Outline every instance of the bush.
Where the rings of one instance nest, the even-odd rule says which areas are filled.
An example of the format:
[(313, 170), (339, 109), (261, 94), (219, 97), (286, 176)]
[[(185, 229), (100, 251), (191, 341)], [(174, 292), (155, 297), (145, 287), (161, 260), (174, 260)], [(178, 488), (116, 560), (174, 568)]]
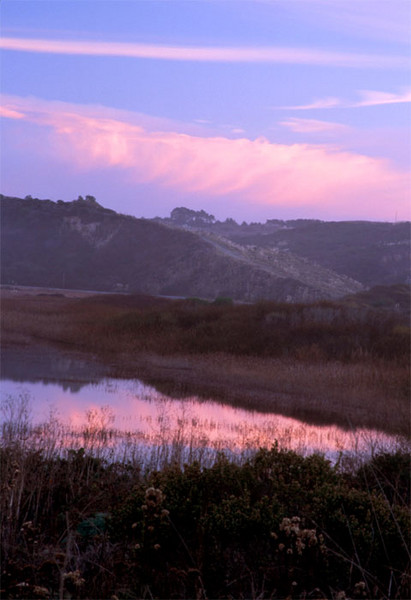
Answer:
[(408, 572), (410, 531), (407, 484), (409, 457), (404, 453), (378, 455), (355, 471), (342, 473), (321, 456), (302, 457), (290, 451), (261, 450), (241, 464), (235, 464), (220, 454), (211, 467), (203, 468), (199, 463), (166, 466), (158, 471), (142, 473), (122, 463), (105, 464), (81, 450), (69, 452), (65, 458), (45, 458), (40, 451), (27, 451), (16, 445), (1, 450), (6, 485), (2, 489), (2, 552), (4, 571), (2, 582), (5, 597), (22, 598), (57, 597), (65, 589), (74, 598), (140, 598), (147, 594), (159, 598), (216, 598), (243, 597), (280, 598), (323, 597), (336, 599), (338, 589), (351, 597), (379, 598), (409, 598)]

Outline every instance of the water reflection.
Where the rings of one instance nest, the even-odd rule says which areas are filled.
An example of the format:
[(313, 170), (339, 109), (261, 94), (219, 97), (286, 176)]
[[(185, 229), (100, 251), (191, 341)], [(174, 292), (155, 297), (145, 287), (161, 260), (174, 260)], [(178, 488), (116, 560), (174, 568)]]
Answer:
[(398, 440), (380, 432), (362, 429), (347, 431), (335, 426), (315, 426), (281, 415), (249, 411), (195, 397), (178, 400), (171, 398), (136, 380), (103, 379), (99, 383), (85, 383), (78, 394), (55, 383), (36, 382), (23, 384), (9, 380), (2, 381), (1, 392), (3, 410), (2, 423), (9, 423), (19, 417), (21, 423), (25, 422), (27, 431), (33, 424), (35, 434), (42, 439), (48, 435), (53, 437), (54, 447), (88, 448), (106, 457), (121, 454), (123, 458), (132, 454), (139, 448), (156, 448), (171, 455), (179, 453), (178, 459), (197, 459), (200, 452), (221, 451), (239, 454), (263, 447), (270, 448), (276, 441), (280, 447), (294, 450), (302, 454), (321, 452), (332, 458), (342, 452), (369, 453), (377, 449), (391, 449)]
[(80, 353), (66, 352), (45, 345), (43, 346), (11, 346), (1, 351), (1, 379), (24, 383), (33, 382), (53, 383), (65, 390), (69, 391), (74, 394), (90, 383), (98, 383), (104, 376), (104, 367), (96, 360)]

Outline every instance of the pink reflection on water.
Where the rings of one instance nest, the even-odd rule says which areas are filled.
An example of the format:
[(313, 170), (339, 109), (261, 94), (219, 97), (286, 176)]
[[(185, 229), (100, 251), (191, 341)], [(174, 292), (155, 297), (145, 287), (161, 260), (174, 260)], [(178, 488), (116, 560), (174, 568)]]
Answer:
[[(244, 410), (210, 400), (201, 400), (196, 397), (173, 399), (138, 381), (105, 379), (98, 384), (87, 384), (75, 392), (54, 383), (46, 384), (40, 382), (20, 384), (12, 381), (2, 381), (1, 399), (25, 396), (30, 399), (31, 421), (35, 424), (50, 422), (50, 415), (77, 439), (79, 444), (98, 439), (105, 447), (113, 447), (127, 439), (147, 446), (176, 445), (193, 448), (209, 448), (238, 452), (265, 447), (270, 448), (276, 441), (281, 448), (291, 449), (304, 454), (317, 451), (330, 455), (345, 451), (365, 452), (379, 448), (391, 448), (395, 443), (394, 438), (380, 432), (362, 429), (348, 432), (335, 425), (319, 426), (311, 425), (290, 417)], [(74, 437), (67, 436), (64, 443), (66, 447)], [(101, 430), (105, 434), (99, 437)]]

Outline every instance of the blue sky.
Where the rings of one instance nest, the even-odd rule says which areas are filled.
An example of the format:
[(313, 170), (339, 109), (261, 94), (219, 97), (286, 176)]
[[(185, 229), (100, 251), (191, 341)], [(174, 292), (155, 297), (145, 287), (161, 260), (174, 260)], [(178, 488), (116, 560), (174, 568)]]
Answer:
[(103, 205), (136, 216), (166, 216), (173, 207), (183, 205), (212, 212), (216, 217), (250, 221), (278, 218), (401, 220), (410, 218), (410, 104), (411, 100), (410, 61), (411, 2), (407, 0), (230, 0), (145, 1), (99, 0), (2, 0), (0, 6), (1, 28), (2, 161), (1, 166), (1, 189), (4, 194), (70, 200), (84, 194), (94, 194)]

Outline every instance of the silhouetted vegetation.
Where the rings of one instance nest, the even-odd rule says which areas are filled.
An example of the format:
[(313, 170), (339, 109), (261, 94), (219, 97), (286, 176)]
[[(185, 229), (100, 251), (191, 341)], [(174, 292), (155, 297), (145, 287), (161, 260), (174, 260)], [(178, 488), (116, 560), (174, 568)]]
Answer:
[(410, 529), (409, 513), (410, 457), (404, 453), (376, 455), (370, 462), (340, 463), (333, 466), (319, 454), (304, 458), (292, 452), (277, 449), (262, 450), (239, 462), (230, 461), (223, 455), (217, 455), (212, 465), (168, 463), (155, 470), (142, 471), (138, 462), (106, 462), (81, 449), (53, 451), (50, 436), (33, 450), (17, 432), (1, 449), (3, 484), (1, 491), (2, 549), (2, 598), (136, 599), (141, 598), (288, 598), (327, 598), (406, 599), (410, 597), (409, 549)]

